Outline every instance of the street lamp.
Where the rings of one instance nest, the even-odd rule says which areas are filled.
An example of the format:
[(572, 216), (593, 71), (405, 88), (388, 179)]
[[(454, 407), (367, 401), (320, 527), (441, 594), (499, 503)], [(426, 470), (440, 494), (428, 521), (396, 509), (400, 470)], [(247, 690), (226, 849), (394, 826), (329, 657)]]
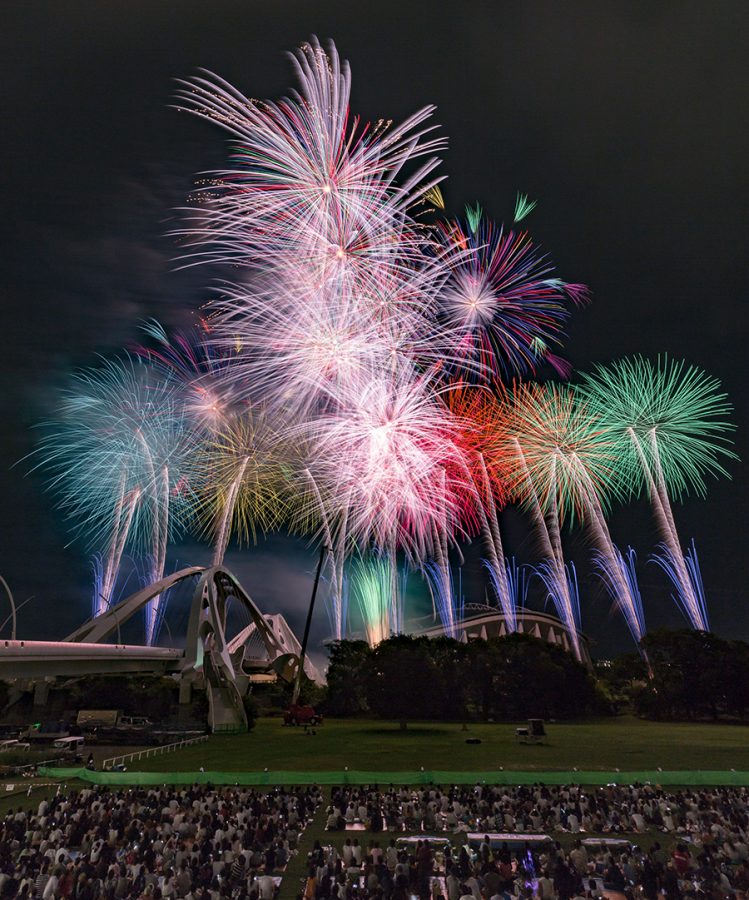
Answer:
[(12, 640), (16, 640), (17, 616), (17, 610), (12, 592), (8, 584), (4, 578), (0, 575), (0, 581), (4, 587), (9, 599), (11, 607), (12, 627)]

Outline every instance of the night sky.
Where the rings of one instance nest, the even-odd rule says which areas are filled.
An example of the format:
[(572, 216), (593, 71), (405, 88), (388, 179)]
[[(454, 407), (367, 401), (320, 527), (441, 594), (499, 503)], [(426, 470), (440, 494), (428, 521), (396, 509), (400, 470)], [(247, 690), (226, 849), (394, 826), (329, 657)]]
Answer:
[[(222, 165), (227, 149), (221, 131), (169, 108), (176, 78), (211, 68), (252, 97), (277, 98), (294, 84), (286, 52), (311, 35), (334, 39), (353, 71), (352, 108), (365, 119), (400, 118), (431, 102), (451, 144), (444, 156), (444, 193), (450, 214), (478, 200), (492, 218), (510, 221), (517, 189), (540, 201), (527, 222), (533, 236), (551, 254), (563, 279), (590, 284), (594, 303), (574, 315), (565, 352), (578, 370), (636, 352), (653, 357), (662, 351), (702, 366), (722, 381), (736, 408), (738, 454), (747, 460), (747, 278), (749, 7), (745, 2), (504, 2), (468, 3), (277, 0), (268, 3), (172, 0), (67, 0), (63, 3), (5, 2), (0, 31), (3, 106), (0, 159), (2, 254), (0, 513), (0, 573), (10, 582), (18, 602), (35, 595), (18, 616), (20, 637), (60, 638), (90, 613), (90, 577), (87, 547), (71, 536), (40, 476), (25, 477), (29, 464), (11, 466), (34, 448), (33, 424), (53, 413), (55, 393), (71, 371), (136, 342), (139, 322), (154, 316), (168, 327), (188, 327), (217, 274), (205, 270), (175, 271), (177, 248), (168, 234), (198, 172)], [(722, 635), (749, 639), (747, 524), (749, 489), (742, 464), (732, 463), (733, 481), (713, 482), (707, 500), (692, 499), (674, 509), (682, 540), (696, 538), (714, 629)], [(314, 547), (279, 536), (226, 558), (263, 610), (284, 612), (300, 628), (316, 561)], [(645, 561), (657, 538), (646, 503), (616, 511), (610, 527), (617, 543), (637, 548), (648, 624), (680, 624), (663, 573)], [(588, 550), (579, 534), (567, 541), (582, 575), (583, 621), (599, 655), (632, 648), (628, 634), (589, 573)], [(511, 512), (505, 525), (509, 551), (530, 562), (535, 553), (526, 522)], [(189, 542), (175, 549), (169, 565), (208, 562), (207, 548)], [(465, 585), (481, 601), (477, 547), (467, 552)], [(169, 622), (178, 632), (185, 608), (176, 603)], [(319, 608), (313, 637), (326, 635), (325, 613)]]

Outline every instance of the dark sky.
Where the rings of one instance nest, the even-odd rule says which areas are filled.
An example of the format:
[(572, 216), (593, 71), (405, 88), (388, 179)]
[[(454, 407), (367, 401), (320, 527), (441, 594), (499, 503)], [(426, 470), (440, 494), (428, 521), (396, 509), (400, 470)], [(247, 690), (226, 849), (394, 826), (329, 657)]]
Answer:
[[(185, 325), (208, 294), (211, 272), (173, 272), (174, 242), (167, 236), (173, 209), (183, 203), (196, 172), (220, 165), (226, 152), (221, 132), (168, 108), (177, 78), (206, 66), (251, 96), (277, 98), (294, 83), (286, 52), (313, 33), (334, 38), (353, 69), (353, 109), (365, 118), (400, 118), (431, 102), (451, 144), (444, 158), (447, 208), (454, 214), (477, 199), (495, 219), (510, 219), (516, 189), (540, 201), (528, 222), (533, 235), (552, 254), (564, 279), (589, 283), (595, 302), (574, 317), (566, 352), (577, 369), (639, 351), (650, 357), (664, 351), (702, 366), (722, 380), (736, 408), (738, 453), (747, 459), (747, 211), (749, 8), (745, 2), (504, 2), (468, 3), (275, 0), (263, 4), (222, 0), (67, 0), (63, 3), (8, 0), (0, 18), (2, 265), (0, 512), (0, 569), (20, 600), (36, 595), (20, 614), (21, 636), (60, 637), (89, 613), (87, 548), (70, 537), (40, 479), (10, 466), (34, 448), (33, 423), (52, 412), (55, 392), (71, 371), (136, 340), (138, 322), (154, 315), (168, 326)], [(690, 500), (674, 509), (682, 539), (696, 538), (715, 631), (749, 640), (746, 533), (749, 491), (741, 464), (733, 464), (733, 482), (713, 483), (707, 500)], [(264, 609), (286, 612), (297, 625), (311, 585), (316, 553), (303, 543), (278, 539), (227, 559)], [(644, 561), (657, 538), (646, 505), (616, 512), (611, 526), (616, 542), (638, 548), (648, 623), (680, 623), (661, 572)], [(587, 549), (578, 534), (568, 544), (583, 574), (583, 619), (601, 654), (630, 647), (626, 632), (588, 574)], [(507, 521), (508, 544), (522, 559), (533, 560), (527, 525), (512, 514)], [(173, 562), (205, 562), (206, 549), (190, 543), (176, 549)], [(322, 608), (316, 620), (316, 639), (326, 632)]]

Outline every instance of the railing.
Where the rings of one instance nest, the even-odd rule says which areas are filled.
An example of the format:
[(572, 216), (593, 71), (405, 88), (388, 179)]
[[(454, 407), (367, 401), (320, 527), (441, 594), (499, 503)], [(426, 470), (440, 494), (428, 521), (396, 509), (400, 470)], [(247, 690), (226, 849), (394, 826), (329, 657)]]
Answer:
[(56, 757), (54, 758), (36, 761), (28, 764), (20, 764), (10, 767), (7, 772), (0, 775), (0, 779), (5, 775), (20, 775), (24, 777), (31, 776), (34, 774), (37, 768), (42, 766), (49, 767), (60, 765), (68, 761), (67, 757)]
[(135, 761), (170, 752), (208, 740), (209, 735), (202, 735), (186, 739), (174, 743), (157, 746), (134, 752), (105, 759), (102, 763), (102, 770), (110, 769), (117, 765), (121, 765), (126, 762)]

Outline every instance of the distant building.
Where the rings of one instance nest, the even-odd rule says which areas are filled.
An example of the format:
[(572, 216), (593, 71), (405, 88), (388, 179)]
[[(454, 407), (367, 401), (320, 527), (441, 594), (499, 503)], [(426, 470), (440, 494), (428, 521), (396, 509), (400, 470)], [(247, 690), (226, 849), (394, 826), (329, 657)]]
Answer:
[[(560, 646), (567, 652), (573, 652), (567, 629), (559, 618), (549, 613), (526, 609), (518, 612), (517, 631)], [(457, 628), (457, 639), (463, 642), (506, 636), (509, 632), (505, 618), (499, 610), (470, 611)], [(445, 632), (440, 624), (419, 627), (416, 621), (408, 631), (413, 634), (434, 638), (442, 636)], [(589, 641), (585, 634), (578, 632), (578, 640), (584, 664), (591, 670), (593, 666), (589, 650)]]

